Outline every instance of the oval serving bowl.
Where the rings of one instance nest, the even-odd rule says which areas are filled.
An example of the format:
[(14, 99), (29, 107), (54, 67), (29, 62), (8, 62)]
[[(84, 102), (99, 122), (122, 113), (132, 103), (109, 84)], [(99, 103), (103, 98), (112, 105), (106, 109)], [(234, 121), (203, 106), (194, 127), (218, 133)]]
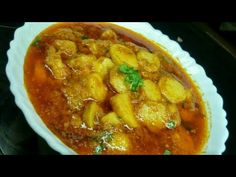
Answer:
[[(155, 29), (148, 23), (134, 22), (130, 23), (126, 22), (120, 22), (115, 24), (126, 28), (136, 32), (155, 42), (171, 55), (185, 70), (191, 78), (200, 89), (205, 105), (209, 122), (209, 137), (201, 154), (222, 154), (225, 150), (225, 141), (227, 140), (228, 136), (226, 113), (223, 109), (223, 100), (219, 94), (211, 79), (207, 77), (203, 68), (190, 56), (188, 52), (182, 50), (178, 43), (170, 39), (160, 31)], [(6, 73), (10, 83), (10, 90), (14, 95), (16, 104), (23, 112), (28, 123), (36, 133), (46, 140), (50, 147), (62, 154), (77, 154), (67, 146), (48, 129), (36, 112), (27, 94), (24, 84), (24, 61), (27, 50), (30, 44), (35, 37), (37, 35), (42, 31), (53, 24), (55, 22), (39, 23), (31, 23), (26, 23), (15, 31), (14, 38), (10, 44), (10, 48), (7, 53), (8, 61), (6, 68)]]

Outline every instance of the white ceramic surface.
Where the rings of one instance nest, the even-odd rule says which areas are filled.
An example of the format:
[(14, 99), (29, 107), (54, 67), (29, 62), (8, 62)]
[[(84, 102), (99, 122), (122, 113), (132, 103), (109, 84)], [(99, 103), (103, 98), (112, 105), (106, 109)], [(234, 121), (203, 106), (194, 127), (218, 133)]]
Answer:
[[(223, 100), (217, 92), (216, 88), (213, 84), (211, 79), (207, 77), (203, 68), (195, 62), (195, 60), (190, 56), (188, 52), (182, 50), (178, 43), (170, 39), (160, 31), (153, 28), (149, 23), (137, 22), (127, 23), (129, 22), (120, 22), (115, 24), (122, 26), (137, 32), (161, 45), (166, 50), (179, 62), (199, 87), (206, 105), (210, 124), (210, 135), (203, 154), (222, 154), (225, 150), (225, 142), (228, 137), (228, 131), (226, 127), (227, 123), (226, 117), (226, 113), (223, 109)], [(10, 89), (14, 95), (16, 104), (23, 112), (27, 121), (34, 131), (44, 138), (51, 147), (62, 154), (77, 154), (69, 148), (56, 137), (46, 126), (36, 112), (27, 95), (24, 85), (24, 80), (23, 65), (27, 49), (36, 35), (49, 26), (53, 24), (52, 22), (42, 23), (30, 23), (26, 23), (15, 31), (14, 38), (10, 44), (10, 48), (7, 52), (8, 58), (6, 69), (7, 76), (10, 82)]]

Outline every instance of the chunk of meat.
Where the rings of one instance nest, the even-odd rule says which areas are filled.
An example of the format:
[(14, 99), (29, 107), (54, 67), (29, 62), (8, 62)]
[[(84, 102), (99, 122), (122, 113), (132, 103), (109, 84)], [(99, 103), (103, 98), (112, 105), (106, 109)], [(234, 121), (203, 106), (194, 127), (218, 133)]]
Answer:
[(97, 57), (105, 56), (106, 54), (109, 50), (111, 43), (111, 41), (107, 40), (101, 40), (87, 39), (82, 41), (82, 45), (87, 46), (91, 53)]
[(88, 54), (89, 55), (83, 54), (79, 54), (74, 57), (68, 60), (67, 65), (71, 68), (75, 70), (80, 70), (91, 69), (93, 65), (93, 64), (96, 60), (96, 57), (94, 55)]
[(58, 39), (65, 40), (76, 41), (81, 38), (82, 35), (83, 37), (83, 28), (77, 28), (72, 30), (71, 28), (61, 28), (57, 30), (54, 34), (54, 36)]
[(72, 29), (70, 28), (61, 28), (57, 30), (54, 34), (55, 37), (59, 39), (65, 40), (69, 40), (74, 41), (76, 40), (76, 36), (74, 34)]
[(49, 47), (47, 51), (46, 63), (53, 75), (56, 79), (64, 79), (70, 74), (69, 70), (66, 66), (62, 61), (61, 56), (59, 52), (56, 52), (56, 50), (53, 46), (49, 46)]
[(77, 50), (76, 44), (73, 42), (69, 40), (55, 40), (54, 43), (55, 48), (59, 51), (58, 52), (66, 54), (68, 56), (74, 56), (72, 55), (76, 54)]

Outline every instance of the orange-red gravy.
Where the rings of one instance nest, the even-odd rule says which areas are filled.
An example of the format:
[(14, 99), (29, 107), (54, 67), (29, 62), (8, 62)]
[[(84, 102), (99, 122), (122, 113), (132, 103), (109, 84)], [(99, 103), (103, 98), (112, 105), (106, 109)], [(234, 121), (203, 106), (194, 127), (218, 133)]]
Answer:
[[(126, 130), (132, 143), (132, 149), (128, 154), (163, 154), (165, 149), (169, 149), (174, 154), (193, 154), (200, 153), (207, 139), (208, 131), (208, 124), (204, 106), (201, 96), (196, 85), (191, 80), (184, 70), (164, 51), (157, 45), (140, 35), (126, 29), (114, 25), (103, 23), (61, 23), (50, 27), (41, 33), (46, 36), (41, 40), (50, 43), (55, 40), (49, 36), (57, 29), (63, 27), (68, 27), (72, 28), (80, 26), (84, 27), (86, 34), (95, 39), (99, 38), (102, 29), (107, 28), (112, 28), (123, 40), (132, 42), (138, 45), (145, 47), (151, 51), (157, 51), (161, 60), (162, 70), (174, 74), (183, 83), (186, 88), (192, 88), (192, 92), (194, 99), (194, 103), (198, 108), (195, 112), (191, 112), (185, 109), (183, 104), (179, 104), (178, 106), (180, 114), (183, 118), (180, 127), (171, 130), (167, 129), (161, 131), (157, 134), (155, 134), (142, 127), (134, 131)], [(44, 63), (46, 46), (42, 43), (41, 48), (30, 46), (25, 59), (24, 72), (25, 86), (36, 111), (51, 131), (55, 134), (66, 144), (80, 154), (93, 154), (94, 143), (89, 138), (93, 133), (91, 130), (70, 128), (65, 125), (71, 117), (72, 112), (67, 105), (67, 101), (61, 91), (62, 82), (55, 80), (49, 70), (46, 68)], [(182, 131), (187, 131), (191, 136), (194, 146), (189, 145), (183, 134), (183, 141), (177, 146), (169, 139), (175, 132), (179, 132), (180, 136)], [(108, 102), (101, 105), (106, 113), (111, 109)], [(111, 91), (110, 90), (106, 99), (107, 100), (116, 93)], [(188, 121), (188, 117), (192, 117), (194, 121)], [(106, 152), (103, 153), (120, 153), (118, 152)], [(94, 131), (99, 131), (99, 127), (98, 130), (92, 130)]]

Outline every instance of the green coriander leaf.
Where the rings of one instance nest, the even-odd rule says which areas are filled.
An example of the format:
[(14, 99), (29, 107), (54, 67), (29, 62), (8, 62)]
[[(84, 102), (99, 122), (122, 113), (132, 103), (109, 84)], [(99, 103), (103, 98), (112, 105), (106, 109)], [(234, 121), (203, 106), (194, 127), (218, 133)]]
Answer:
[(131, 67), (130, 67), (125, 64), (122, 64), (120, 65), (118, 70), (122, 73), (126, 75), (124, 81), (130, 84), (130, 88), (132, 92), (136, 92), (137, 91), (139, 87), (143, 85), (143, 80), (139, 72)]
[(119, 67), (119, 71), (125, 74), (133, 73), (134, 70), (125, 64), (121, 64)]
[(112, 133), (110, 132), (105, 132), (101, 139), (104, 141), (102, 142), (107, 142), (111, 141), (112, 137)]
[(97, 139), (97, 143), (98, 141), (99, 143), (98, 147), (97, 145), (94, 151), (94, 154), (98, 154), (97, 155), (102, 153), (105, 149), (106, 147), (106, 143), (112, 140), (112, 132), (108, 132), (107, 131), (103, 132)]
[(166, 127), (169, 129), (172, 129), (176, 127), (176, 122), (172, 120), (170, 120), (166, 123)]
[(94, 154), (98, 154), (96, 155), (103, 153), (101, 152), (105, 149), (105, 145), (102, 143), (97, 146), (96, 147), (94, 153)]
[(85, 35), (84, 35), (80, 37), (82, 40), (89, 39), (89, 37)]
[(171, 155), (172, 154), (171, 151), (166, 149), (163, 154), (164, 155)]

